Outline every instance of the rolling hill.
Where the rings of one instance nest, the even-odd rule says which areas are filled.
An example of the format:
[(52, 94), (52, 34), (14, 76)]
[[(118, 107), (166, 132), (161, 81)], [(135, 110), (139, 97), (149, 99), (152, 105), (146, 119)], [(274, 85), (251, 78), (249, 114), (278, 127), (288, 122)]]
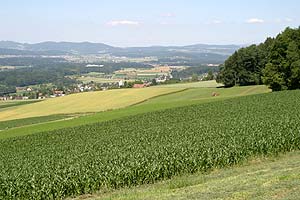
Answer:
[[(299, 109), (295, 109), (299, 104), (299, 91), (288, 91), (266, 94), (252, 95), (204, 104), (193, 105), (146, 113), (114, 120), (68, 128), (31, 135), (0, 140), (0, 168), (4, 173), (0, 173), (0, 181), (4, 183), (0, 185), (0, 197), (15, 195), (14, 198), (64, 198), (70, 196), (114, 189), (125, 187), (151, 183), (172, 178), (179, 175), (201, 172), (216, 168), (221, 168), (241, 163), (255, 156), (268, 156), (299, 149)], [(31, 158), (29, 163), (27, 157)]]
[[(21, 43), (10, 41), (0, 41), (0, 48), (5, 49), (11, 49), (6, 52), (7, 54), (12, 53), (10, 54), (17, 53), (19, 54), (23, 51), (25, 55), (30, 53), (35, 54), (38, 52), (46, 54), (50, 53), (52, 54), (56, 53), (61, 55), (64, 51), (65, 54), (109, 54), (117, 56), (139, 57), (152, 56), (156, 56), (160, 57), (167, 56), (197, 56), (199, 57), (211, 55), (220, 58), (226, 58), (239, 48), (241, 47), (237, 45), (212, 45), (200, 44), (184, 46), (160, 46), (138, 47), (126, 47), (122, 48), (118, 47), (115, 47), (101, 43), (81, 42), (78, 43), (74, 42), (50, 42), (52, 41), (37, 43), (35, 44)], [(20, 50), (18, 51), (11, 51), (13, 50)]]
[[(119, 109), (107, 110), (109, 111), (94, 113), (87, 113), (50, 115), (45, 116), (35, 117), (36, 112), (31, 112), (19, 119), (2, 121), (0, 123), (0, 139), (32, 134), (46, 131), (62, 129), (63, 128), (72, 127), (117, 119), (120, 119), (124, 117), (128, 117), (143, 113), (162, 110), (190, 105), (195, 105), (212, 102), (225, 100), (226, 99), (249, 95), (267, 93), (271, 91), (265, 86), (254, 86), (225, 88), (218, 88), (212, 87), (217, 85), (215, 82), (209, 81), (208, 82), (204, 82), (184, 84), (178, 84), (170, 85), (162, 89), (167, 89), (171, 87), (169, 91), (163, 95), (155, 96), (147, 99), (139, 103), (123, 107)], [(10, 110), (23, 110), (24, 106), (17, 106), (13, 108), (7, 108), (7, 113), (11, 113)], [(82, 98), (81, 104), (87, 104), (91, 100), (88, 98)], [(152, 89), (161, 89), (159, 85), (158, 87), (152, 87)], [(220, 94), (217, 96), (212, 96), (212, 93)], [(38, 105), (41, 113), (43, 109)], [(84, 93), (85, 95), (89, 96), (89, 93)], [(69, 99), (62, 99), (59, 101), (67, 100)], [(133, 89), (135, 91), (139, 91), (134, 89)], [(175, 90), (175, 92), (170, 92)]]

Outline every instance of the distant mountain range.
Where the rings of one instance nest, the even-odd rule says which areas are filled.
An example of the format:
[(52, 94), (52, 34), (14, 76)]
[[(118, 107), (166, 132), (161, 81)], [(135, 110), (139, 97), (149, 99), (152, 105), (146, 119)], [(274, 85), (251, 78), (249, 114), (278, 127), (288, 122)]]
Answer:
[(121, 56), (138, 57), (166, 55), (175, 56), (179, 56), (193, 54), (215, 54), (227, 56), (230, 55), (241, 46), (235, 45), (212, 45), (200, 44), (185, 46), (161, 46), (139, 47), (129, 47), (125, 48), (115, 47), (101, 43), (79, 42), (81, 43), (67, 42), (45, 42), (33, 44), (13, 42), (14, 41), (0, 41), (0, 54), (15, 54), (19, 55), (21, 54), (28, 55), (26, 54), (49, 55), (76, 54), (109, 54), (117, 56)]

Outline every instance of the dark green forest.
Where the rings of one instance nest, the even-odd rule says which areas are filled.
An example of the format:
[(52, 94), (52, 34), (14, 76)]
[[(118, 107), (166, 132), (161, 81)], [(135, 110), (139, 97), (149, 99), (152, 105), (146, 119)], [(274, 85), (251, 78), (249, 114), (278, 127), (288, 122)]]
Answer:
[(274, 38), (267, 38), (265, 42), (258, 45), (252, 45), (246, 48), (242, 48), (237, 51), (225, 61), (224, 65), (221, 66), (217, 79), (217, 81), (222, 83), (227, 87), (231, 87), (237, 85), (249, 85), (266, 84), (274, 91), (297, 89), (300, 89), (300, 27), (295, 29), (287, 28), (281, 33)]

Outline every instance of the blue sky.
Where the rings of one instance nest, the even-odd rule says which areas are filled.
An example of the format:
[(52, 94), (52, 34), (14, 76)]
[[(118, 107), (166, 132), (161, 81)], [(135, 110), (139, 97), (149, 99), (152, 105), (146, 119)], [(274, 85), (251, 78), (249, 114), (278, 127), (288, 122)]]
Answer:
[(162, 45), (182, 45), (199, 43), (216, 44), (246, 44), (262, 42), (268, 36), (274, 36), (288, 26), (297, 28), (300, 24), (300, 0), (294, 0), (196, 0), (74, 0), (9, 0), (0, 2), (0, 40), (12, 40), (22, 42), (61, 41), (80, 41), (101, 42), (117, 46), (139, 46)]

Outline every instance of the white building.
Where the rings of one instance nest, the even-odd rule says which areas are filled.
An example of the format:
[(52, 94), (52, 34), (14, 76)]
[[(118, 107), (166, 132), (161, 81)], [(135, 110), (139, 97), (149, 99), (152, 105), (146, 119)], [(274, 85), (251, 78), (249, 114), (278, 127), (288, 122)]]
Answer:
[(124, 81), (122, 80), (121, 79), (118, 83), (119, 88), (120, 87), (124, 86)]

